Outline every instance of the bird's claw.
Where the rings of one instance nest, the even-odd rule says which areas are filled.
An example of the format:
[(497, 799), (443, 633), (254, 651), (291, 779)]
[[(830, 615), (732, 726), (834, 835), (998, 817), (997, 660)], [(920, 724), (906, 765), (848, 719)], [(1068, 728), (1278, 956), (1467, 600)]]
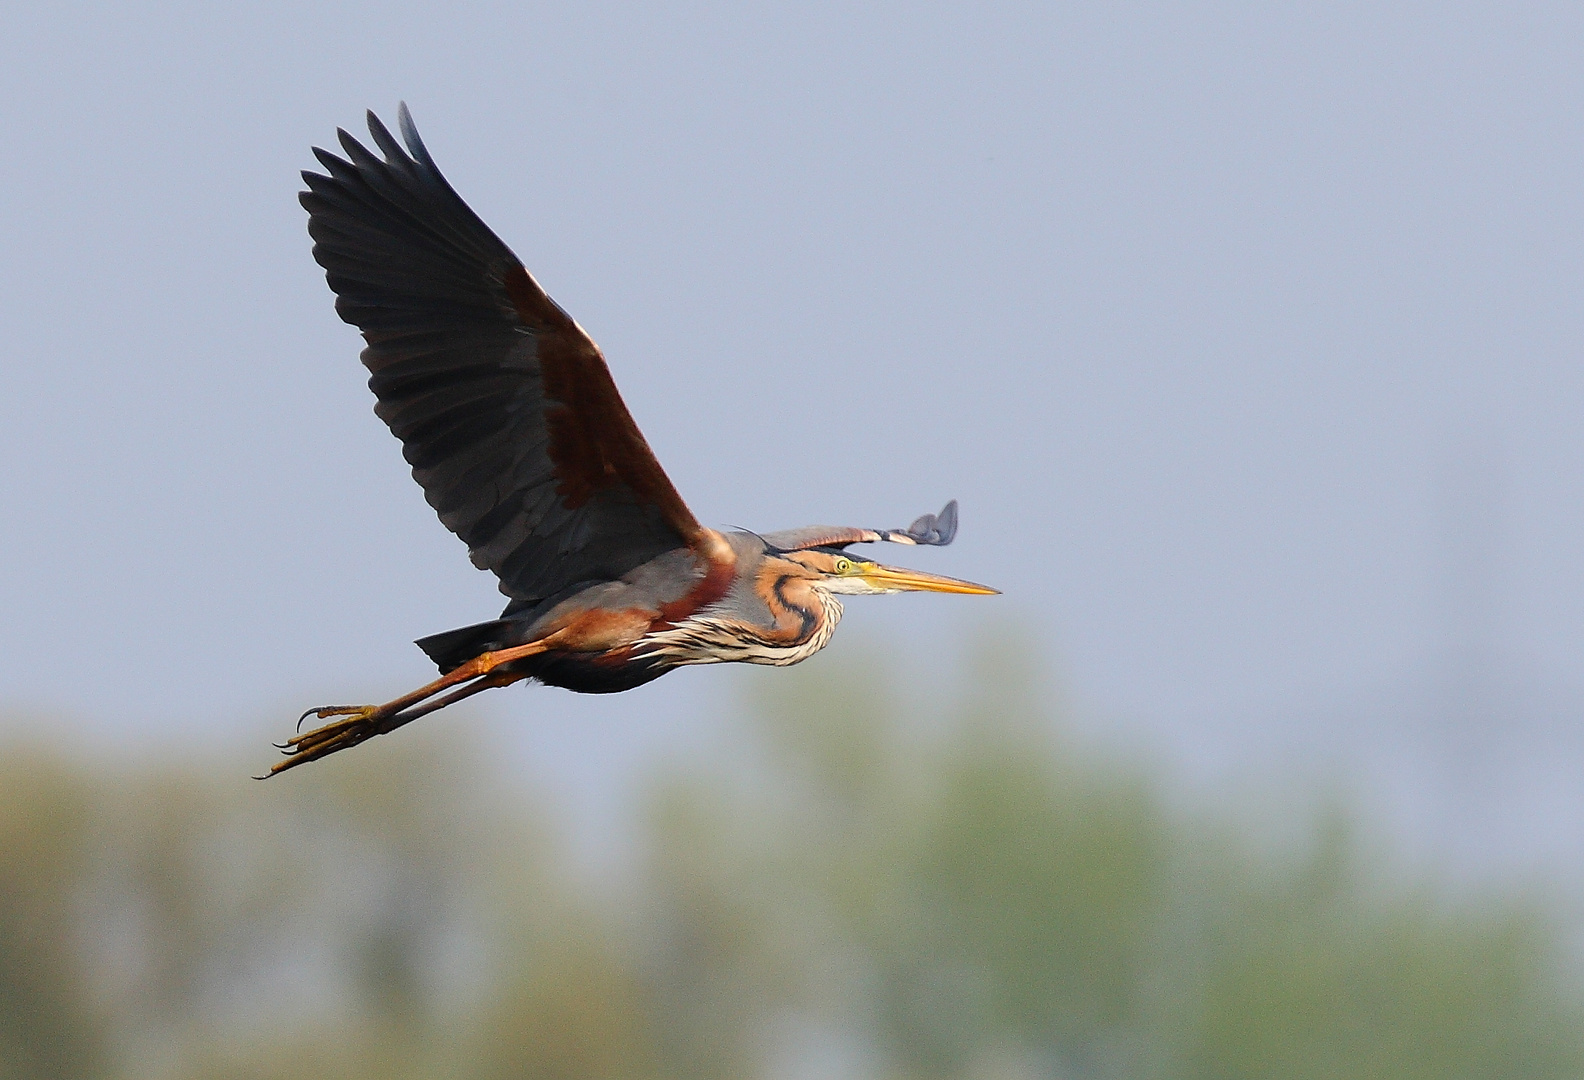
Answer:
[(296, 731), (301, 732), (304, 721), (310, 716), (314, 716), (319, 719), (326, 719), (333, 716), (350, 716), (375, 712), (376, 706), (360, 705), (332, 705), (311, 708), (305, 711), (299, 718), (296, 725)]
[(325, 719), (336, 716), (340, 718), (275, 745), (286, 757), (271, 768), (270, 775), (361, 742), (381, 733), (381, 723), (395, 713), (389, 706), (360, 705), (356, 706), (325, 706), (307, 710), (298, 720), (298, 731), (309, 716)]

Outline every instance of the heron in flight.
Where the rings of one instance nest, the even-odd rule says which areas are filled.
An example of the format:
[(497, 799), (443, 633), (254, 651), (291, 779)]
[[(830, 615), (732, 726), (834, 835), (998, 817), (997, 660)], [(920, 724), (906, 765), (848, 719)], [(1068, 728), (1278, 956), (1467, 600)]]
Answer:
[(548, 296), (511, 251), (460, 198), (436, 168), (403, 104), (398, 117), (405, 150), (371, 111), (367, 123), (381, 159), (343, 130), (337, 133), (346, 158), (315, 148), (326, 174), (303, 173), (313, 255), (326, 272), (340, 318), (362, 330), (376, 413), (402, 442), (405, 459), (443, 524), (466, 543), (475, 566), (494, 572), (509, 602), (500, 618), (420, 639), (417, 643), (440, 668), (441, 678), (381, 705), (319, 706), (302, 714), (331, 722), (286, 740), (271, 775), (365, 741), (484, 690), (530, 679), (584, 693), (618, 692), (644, 684), (678, 666), (732, 661), (790, 666), (826, 646), (843, 611), (838, 596), (913, 591), (992, 594), (990, 587), (872, 562), (846, 550), (857, 543), (948, 545), (957, 531), (956, 503), (898, 530), (819, 526), (761, 534), (702, 527), (670, 482), (622, 401), (601, 352), (585, 331)]

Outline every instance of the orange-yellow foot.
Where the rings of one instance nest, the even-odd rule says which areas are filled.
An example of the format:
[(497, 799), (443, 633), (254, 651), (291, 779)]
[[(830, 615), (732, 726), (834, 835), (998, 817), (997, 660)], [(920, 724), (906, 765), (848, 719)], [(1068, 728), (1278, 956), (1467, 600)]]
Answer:
[(397, 711), (385, 706), (364, 705), (360, 706), (327, 706), (307, 710), (299, 719), (299, 726), (309, 715), (321, 719), (341, 717), (331, 723), (297, 735), (278, 745), (287, 756), (269, 769), (271, 775), (365, 741), (386, 729), (381, 721), (387, 720)]

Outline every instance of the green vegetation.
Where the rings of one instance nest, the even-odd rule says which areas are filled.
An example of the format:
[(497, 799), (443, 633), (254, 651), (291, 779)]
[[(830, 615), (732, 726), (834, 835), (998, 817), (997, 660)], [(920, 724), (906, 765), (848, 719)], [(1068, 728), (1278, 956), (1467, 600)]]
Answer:
[(458, 726), (404, 734), (263, 785), (229, 762), (117, 773), (14, 746), (0, 753), (0, 1080), (242, 1080), (440, 1077), (462, 1080), (612, 1080), (843, 1076), (896, 1080), (1055, 1078), (1573, 1077), (1584, 1074), (1584, 1001), (1554, 913), (1522, 895), (1452, 898), (1364, 857), (1349, 828), (1323, 817), (1282, 851), (1256, 845), (1223, 817), (1167, 809), (1148, 773), (1074, 748), (1047, 717), (1025, 666), (982, 664), (958, 699), (933, 712), (908, 703), (872, 662), (821, 662), (751, 681), (764, 695), (741, 723), (740, 751), (656, 781), (640, 867), (623, 888), (590, 886), (546, 838), (525, 798), (453, 744)]

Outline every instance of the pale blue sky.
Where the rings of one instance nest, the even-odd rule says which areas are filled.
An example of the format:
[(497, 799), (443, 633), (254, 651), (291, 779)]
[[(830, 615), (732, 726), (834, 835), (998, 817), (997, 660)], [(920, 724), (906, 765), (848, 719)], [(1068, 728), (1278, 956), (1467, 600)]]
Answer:
[[(1580, 363), (1584, 9), (1575, 4), (619, 5), (25, 5), (9, 13), (1, 45), (0, 322), (5, 328), (0, 425), (0, 707), (147, 742), (213, 729), (216, 742), (264, 734), (319, 699), (384, 698), (428, 676), (411, 638), (492, 616), (502, 601), (435, 520), (370, 406), (354, 331), (337, 321), (295, 197), (310, 148), (405, 99), (451, 182), (603, 346), (632, 410), (701, 520), (768, 530), (818, 521), (894, 527), (957, 496), (964, 520), (956, 546), (909, 556), (919, 567), (1002, 586), (999, 601), (913, 596), (853, 603), (838, 639), (915, 635), (934, 654), (1003, 613), (1038, 631), (1071, 695), (1095, 718), (1182, 734), (1206, 716), (1278, 713), (1285, 703), (1425, 675), (1442, 636), (1436, 479), (1472, 445), (1502, 458), (1491, 639), (1516, 670), (1575, 689), (1584, 645), (1584, 367)], [(570, 763), (647, 739), (736, 684), (719, 670), (687, 672), (618, 699), (508, 690), (486, 708)]]

